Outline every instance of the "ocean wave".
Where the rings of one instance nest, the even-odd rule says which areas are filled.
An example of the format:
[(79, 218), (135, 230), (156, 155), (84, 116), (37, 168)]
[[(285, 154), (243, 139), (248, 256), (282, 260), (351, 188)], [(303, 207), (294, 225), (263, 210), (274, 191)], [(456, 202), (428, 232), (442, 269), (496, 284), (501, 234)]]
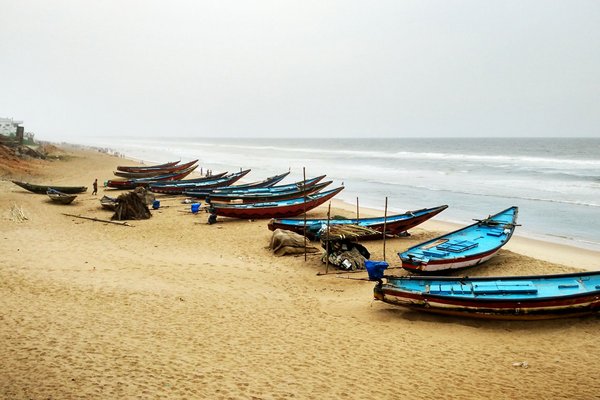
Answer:
[(433, 188), (429, 186), (421, 185), (394, 185), (403, 187), (434, 192), (443, 192), (480, 197), (501, 198), (506, 199), (531, 201), (538, 202), (555, 203), (572, 205), (590, 207), (600, 207), (600, 203), (596, 203), (587, 201), (573, 200), (559, 199), (525, 196), (509, 195), (498, 193), (484, 193), (472, 191), (461, 190), (442, 188)]
[(303, 146), (282, 146), (271, 144), (246, 144), (203, 142), (193, 141), (186, 144), (190, 146), (196, 146), (200, 148), (210, 148), (212, 152), (221, 150), (226, 154), (230, 156), (238, 153), (242, 155), (252, 152), (270, 152), (269, 157), (276, 157), (279, 153), (282, 158), (303, 158), (310, 157), (327, 159), (336, 158), (354, 162), (384, 160), (410, 161), (412, 163), (420, 161), (427, 162), (434, 162), (438, 161), (466, 163), (472, 167), (487, 167), (508, 170), (519, 168), (524, 168), (524, 172), (550, 174), (563, 174), (567, 177), (574, 177), (589, 180), (595, 180), (600, 179), (600, 160), (596, 159), (576, 159), (568, 158), (528, 156), (518, 156), (506, 154), (476, 154), (441, 152), (397, 151), (391, 151), (356, 149), (340, 149), (321, 147), (316, 148)]

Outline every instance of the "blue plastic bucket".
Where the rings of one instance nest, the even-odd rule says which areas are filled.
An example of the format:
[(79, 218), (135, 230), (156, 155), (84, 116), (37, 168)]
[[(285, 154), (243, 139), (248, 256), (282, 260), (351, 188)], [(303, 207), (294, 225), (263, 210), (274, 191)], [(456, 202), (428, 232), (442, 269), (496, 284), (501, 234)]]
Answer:
[(196, 213), (198, 212), (200, 207), (200, 203), (192, 203), (191, 206), (191, 211), (192, 213)]
[(154, 200), (152, 204), (152, 208), (154, 209), (158, 209), (160, 206), (160, 201), (158, 200)]

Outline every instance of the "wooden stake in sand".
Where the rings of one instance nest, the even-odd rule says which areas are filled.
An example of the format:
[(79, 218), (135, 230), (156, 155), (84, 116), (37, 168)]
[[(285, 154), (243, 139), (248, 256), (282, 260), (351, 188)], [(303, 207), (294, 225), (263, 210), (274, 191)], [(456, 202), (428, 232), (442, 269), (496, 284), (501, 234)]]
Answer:
[[(359, 199), (357, 196), (356, 201), (356, 219), (358, 220), (359, 218)], [(358, 221), (356, 222), (358, 223)]]
[(99, 222), (109, 223), (118, 225), (123, 226), (127, 226), (132, 227), (132, 225), (131, 225), (126, 222), (114, 221), (101, 219), (93, 217), (89, 217), (71, 214), (65, 213), (63, 213), (63, 215), (77, 218), (89, 220)]
[[(306, 228), (307, 223), (306, 212), (306, 205), (307, 197), (306, 190), (304, 190), (304, 231), (303, 229), (304, 237), (304, 255), (305, 263), (307, 260), (307, 247)], [(307, 188), (306, 187), (306, 178), (305, 167), (303, 167), (303, 189)]]
[(386, 234), (387, 214), (388, 198), (386, 195), (385, 201), (384, 218), (383, 233), (382, 231), (383, 237), (383, 261), (386, 261)]
[(331, 202), (329, 202), (327, 217), (327, 232), (326, 251), (326, 270), (325, 274), (329, 273), (328, 272), (329, 262), (329, 245), (330, 239), (329, 241), (330, 231), (330, 218)]

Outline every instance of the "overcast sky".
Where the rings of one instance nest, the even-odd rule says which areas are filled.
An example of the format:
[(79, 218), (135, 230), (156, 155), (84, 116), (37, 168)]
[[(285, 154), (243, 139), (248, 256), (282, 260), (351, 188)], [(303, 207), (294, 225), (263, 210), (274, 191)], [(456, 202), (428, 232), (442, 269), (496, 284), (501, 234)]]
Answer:
[(300, 137), (541, 136), (577, 136), (600, 137), (600, 1), (567, 0), (377, 1), (280, 0), (266, 1), (128, 1), (0, 0), (0, 115), (23, 120), (26, 130), (35, 132), (36, 137), (49, 140), (71, 140), (79, 136), (120, 135), (234, 137)]

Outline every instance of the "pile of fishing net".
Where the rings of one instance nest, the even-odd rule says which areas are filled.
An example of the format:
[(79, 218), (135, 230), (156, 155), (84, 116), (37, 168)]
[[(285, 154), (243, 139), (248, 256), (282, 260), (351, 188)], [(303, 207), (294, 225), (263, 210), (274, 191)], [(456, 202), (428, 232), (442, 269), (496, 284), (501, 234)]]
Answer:
[(348, 239), (334, 239), (327, 241), (321, 241), (322, 247), (326, 249), (321, 260), (325, 263), (328, 262), (339, 269), (348, 270), (348, 271), (365, 269), (365, 261), (370, 258), (370, 253), (365, 247), (360, 244)]
[(377, 237), (382, 236), (380, 232), (368, 227), (351, 224), (331, 224), (328, 229), (325, 223), (319, 233), (318, 237), (323, 241), (350, 239), (359, 241), (368, 238)]
[(145, 201), (145, 196), (140, 196), (138, 192), (133, 191), (119, 196), (116, 201), (115, 212), (111, 219), (114, 220), (136, 220), (149, 219), (152, 215)]

